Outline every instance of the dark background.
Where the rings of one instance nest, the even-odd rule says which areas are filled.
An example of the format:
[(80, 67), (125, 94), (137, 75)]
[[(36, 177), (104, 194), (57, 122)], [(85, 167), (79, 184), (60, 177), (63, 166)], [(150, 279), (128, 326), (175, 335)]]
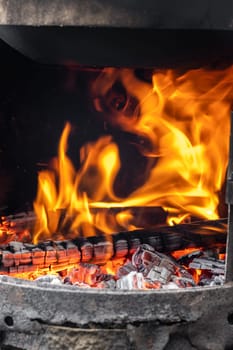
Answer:
[(102, 134), (112, 134), (114, 141), (119, 145), (122, 167), (116, 182), (116, 192), (121, 196), (125, 196), (135, 189), (142, 180), (147, 161), (135, 146), (135, 140), (131, 140), (128, 135), (118, 130), (106, 130), (103, 120), (96, 118), (91, 101), (88, 88), (91, 80), (99, 74), (99, 69), (83, 69), (68, 64), (64, 66), (46, 65), (34, 62), (17, 52), (2, 41), (0, 41), (0, 51), (1, 55), (0, 74), (1, 79), (0, 90), (0, 213), (6, 214), (24, 210), (31, 209), (33, 200), (36, 194), (37, 184), (37, 174), (39, 170), (47, 168), (49, 160), (56, 155), (59, 139), (66, 121), (70, 121), (73, 127), (69, 142), (69, 155), (78, 169), (79, 163), (79, 149), (85, 143), (91, 140), (95, 140)]
[(89, 72), (84, 73), (76, 68), (69, 66), (63, 67), (38, 64), (26, 58), (11, 48), (1, 40), (0, 43), (1, 60), (0, 69), (1, 82), (0, 87), (0, 208), (7, 207), (7, 211), (23, 210), (30, 207), (36, 193), (37, 171), (45, 167), (49, 160), (56, 155), (59, 138), (66, 121), (70, 120), (74, 127), (70, 141), (70, 147), (74, 162), (78, 165), (80, 145), (89, 139), (95, 139), (100, 132), (102, 126), (94, 120), (88, 111), (87, 96), (87, 84)]

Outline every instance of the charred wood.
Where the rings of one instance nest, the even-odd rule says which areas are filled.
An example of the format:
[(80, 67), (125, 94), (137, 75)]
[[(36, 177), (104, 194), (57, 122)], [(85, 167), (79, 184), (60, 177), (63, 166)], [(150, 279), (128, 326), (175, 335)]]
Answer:
[[(189, 224), (176, 225), (172, 227), (168, 226), (160, 227), (155, 230), (137, 230), (129, 232), (122, 232), (114, 235), (83, 238), (72, 240), (42, 242), (36, 245), (29, 243), (25, 243), (14, 241), (4, 245), (0, 245), (0, 274), (13, 274), (35, 271), (38, 269), (61, 271), (73, 266), (78, 263), (91, 263), (100, 264), (104, 263), (110, 259), (115, 259), (124, 258), (133, 254), (137, 250), (139, 246), (150, 245), (155, 250), (160, 253), (168, 253), (173, 251), (190, 247), (199, 247), (210, 248), (226, 243), (226, 220), (218, 220), (216, 221), (205, 221)], [(212, 263), (211, 259), (207, 261), (198, 261), (199, 253), (194, 253), (197, 254), (193, 262), (197, 264), (196, 268), (204, 268), (206, 266), (215, 271), (222, 270), (222, 265), (209, 267)], [(158, 258), (158, 255), (154, 256), (154, 253), (147, 250), (140, 256), (140, 259), (149, 264), (151, 260)], [(169, 274), (170, 269), (168, 260), (164, 261), (166, 272), (164, 266), (160, 266), (160, 271), (155, 271), (152, 273)]]

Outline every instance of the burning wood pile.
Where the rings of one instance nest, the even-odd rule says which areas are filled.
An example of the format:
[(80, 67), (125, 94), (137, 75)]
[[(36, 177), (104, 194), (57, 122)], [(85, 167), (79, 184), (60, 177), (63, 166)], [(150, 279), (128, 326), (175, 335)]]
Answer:
[[(114, 137), (105, 133), (96, 140), (85, 144), (80, 150), (79, 169), (75, 168), (73, 160), (68, 156), (68, 143), (72, 128), (70, 123), (66, 123), (58, 147), (58, 156), (52, 159), (47, 169), (39, 172), (37, 197), (34, 202), (34, 213), (3, 217), (0, 229), (0, 273), (48, 283), (67, 283), (83, 288), (151, 289), (192, 287), (198, 285), (222, 284), (224, 279), (224, 267), (226, 236), (226, 220), (219, 218), (219, 194), (224, 186), (228, 157), (229, 118), (233, 93), (233, 66), (223, 70), (210, 71), (202, 69), (189, 71), (184, 74), (170, 70), (152, 73), (151, 82), (139, 80), (134, 70), (105, 68), (92, 84), (92, 98), (96, 110), (112, 128), (119, 129), (140, 141), (135, 145), (145, 166), (134, 186), (122, 196), (117, 185), (122, 173), (122, 155)], [(126, 173), (133, 163), (126, 158), (126, 169)], [(142, 207), (147, 215), (141, 216)]]
[[(35, 219), (33, 213), (15, 215), (3, 218), (1, 228), (3, 237), (8, 234), (8, 243), (0, 245), (0, 274), (34, 280), (39, 283), (66, 284), (74, 285), (80, 288), (144, 289), (178, 288), (193, 287), (199, 285), (211, 285), (222, 284), (224, 280), (226, 228), (226, 220), (205, 221), (188, 224), (182, 224), (174, 226), (162, 226), (154, 230), (138, 230), (110, 235), (85, 238), (80, 237), (72, 240), (52, 241), (47, 241), (34, 244), (30, 242), (28, 229)], [(20, 238), (21, 242), (15, 240)]]

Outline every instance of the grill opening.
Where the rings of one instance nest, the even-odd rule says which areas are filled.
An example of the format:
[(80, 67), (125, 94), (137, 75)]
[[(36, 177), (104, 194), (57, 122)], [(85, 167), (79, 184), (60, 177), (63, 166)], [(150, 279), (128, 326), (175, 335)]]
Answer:
[(0, 343), (3, 349), (67, 348), (126, 349), (232, 349), (232, 343), (232, 230), (232, 135), (229, 144), (232, 103), (232, 4), (227, 0), (220, 6), (218, 1), (196, 1), (194, 8), (182, 0), (172, 8), (170, 2), (149, 1), (119, 4), (97, 0), (83, 3), (79, 1), (42, 1), (1, 1), (0, 37), (11, 46), (0, 40), (1, 61), (0, 136), (0, 284), (1, 288)]
[(228, 64), (195, 68), (150, 68), (82, 67), (72, 63), (60, 66), (37, 63), (25, 58), (2, 42), (2, 48), (5, 65), (2, 69), (4, 83), (2, 110), (2, 170), (1, 179), (4, 184), (1, 201), (2, 221), (2, 261), (1, 274), (30, 279), (38, 279), (45, 283), (63, 283), (104, 288), (115, 288), (117, 280), (119, 288), (160, 288), (164, 287), (177, 288), (208, 285), (223, 285), (225, 276), (225, 251), (227, 232), (227, 208), (224, 196), (226, 183), (225, 176), (228, 160), (230, 117), (232, 90), (231, 76), (232, 67)]

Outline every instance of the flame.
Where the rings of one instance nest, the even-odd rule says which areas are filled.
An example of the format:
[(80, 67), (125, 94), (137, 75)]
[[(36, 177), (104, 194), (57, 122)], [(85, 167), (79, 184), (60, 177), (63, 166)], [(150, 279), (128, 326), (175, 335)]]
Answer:
[(198, 284), (200, 280), (200, 278), (203, 273), (203, 271), (199, 269), (195, 269), (194, 268), (193, 273), (192, 275), (195, 282), (196, 283)]
[(200, 248), (194, 247), (196, 248), (188, 248), (181, 250), (177, 250), (172, 252), (171, 255), (177, 260), (182, 257), (191, 253), (198, 252), (202, 251), (204, 249)]
[[(192, 216), (200, 218), (218, 219), (218, 194), (224, 182), (228, 158), (229, 125), (233, 86), (233, 66), (224, 70), (213, 71), (201, 69), (191, 70), (182, 75), (172, 70), (154, 72), (151, 85), (136, 78), (133, 70), (123, 69), (104, 69), (94, 84), (93, 91), (99, 94), (95, 101), (101, 111), (101, 101), (116, 81), (120, 81), (126, 92), (128, 99), (123, 108), (112, 116), (109, 110), (108, 122), (124, 131), (137, 135), (149, 142), (149, 147), (142, 145), (140, 149), (148, 159), (152, 159), (153, 165), (145, 176), (144, 183), (125, 198), (121, 198), (115, 193), (114, 186), (117, 175), (121, 167), (118, 145), (112, 141), (111, 136), (101, 136), (97, 141), (84, 145), (80, 151), (81, 165), (79, 170), (75, 169), (67, 154), (69, 134), (72, 126), (67, 122), (61, 137), (58, 150), (58, 156), (51, 169), (39, 173), (37, 197), (34, 204), (34, 209), (38, 219), (34, 235), (34, 242), (51, 237), (56, 233), (71, 237), (80, 235), (91, 236), (100, 232), (109, 233), (124, 229), (135, 229), (131, 210), (110, 214), (108, 208), (118, 208), (142, 206), (161, 206), (169, 213), (168, 223), (175, 224)], [(117, 109), (122, 106), (118, 102)], [(129, 109), (135, 106), (134, 110)]]

